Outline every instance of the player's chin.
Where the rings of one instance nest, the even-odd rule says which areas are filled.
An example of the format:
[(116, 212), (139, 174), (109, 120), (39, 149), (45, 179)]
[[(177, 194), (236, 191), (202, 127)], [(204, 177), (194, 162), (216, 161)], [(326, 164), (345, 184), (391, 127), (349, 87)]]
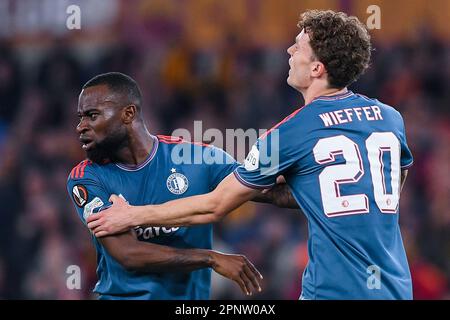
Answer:
[(108, 158), (105, 152), (99, 148), (95, 146), (95, 144), (91, 146), (87, 146), (87, 149), (85, 149), (87, 158), (94, 162), (95, 163), (101, 163), (105, 160), (104, 159)]
[(301, 83), (302, 82), (292, 76), (291, 74), (287, 79), (287, 84), (290, 86), (294, 89), (298, 91), (300, 91), (300, 88), (302, 88), (305, 86), (300, 85)]
[(295, 87), (295, 82), (292, 76), (290, 74), (287, 78), (287, 84), (292, 87), (295, 88), (296, 86)]

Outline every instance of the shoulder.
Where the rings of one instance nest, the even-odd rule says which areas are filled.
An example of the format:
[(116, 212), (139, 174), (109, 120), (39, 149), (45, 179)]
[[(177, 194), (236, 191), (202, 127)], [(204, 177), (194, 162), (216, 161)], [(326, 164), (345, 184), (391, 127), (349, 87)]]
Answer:
[(90, 160), (86, 159), (85, 159), (72, 168), (68, 176), (68, 180), (67, 181), (68, 183), (72, 181), (74, 182), (79, 180), (86, 179), (92, 179), (96, 180), (97, 178), (96, 172), (98, 169), (97, 170), (98, 165), (97, 165)]
[(379, 107), (383, 114), (387, 114), (392, 120), (403, 123), (403, 118), (400, 112), (395, 108), (394, 107), (379, 101), (380, 100), (375, 100), (377, 106)]
[(284, 118), (274, 126), (267, 131), (259, 137), (259, 140), (262, 140), (269, 136), (273, 134), (274, 131), (279, 130), (284, 130), (288, 129), (292, 127), (295, 127), (298, 121), (301, 121), (302, 117), (300, 116), (301, 112), (305, 110), (306, 105), (297, 109), (290, 114)]
[[(224, 150), (213, 145), (197, 142), (193, 142), (177, 137), (161, 135), (157, 135), (158, 140), (162, 146), (162, 148), (166, 148), (166, 153), (175, 151), (177, 158), (176, 162), (193, 163), (198, 164), (202, 163), (207, 164), (226, 164), (235, 163), (235, 159)], [(178, 145), (178, 150), (173, 150), (177, 147)]]
[(178, 146), (178, 148), (200, 149), (210, 149), (215, 148), (213, 147), (215, 146), (204, 143), (198, 142), (194, 142), (187, 140), (184, 139), (180, 137), (171, 136), (163, 135), (158, 135), (156, 136), (160, 145), (164, 148), (172, 149)]
[(189, 145), (207, 147), (212, 147), (212, 145), (207, 144), (203, 143), (193, 142), (186, 140), (180, 137), (171, 136), (163, 135), (158, 135), (156, 136), (159, 142), (168, 145), (187, 144)]
[(403, 122), (403, 118), (401, 114), (396, 108), (392, 106), (382, 102), (375, 98), (370, 98), (362, 94), (356, 93), (355, 95), (360, 99), (373, 106), (377, 106), (381, 111), (383, 115), (388, 115), (389, 119), (396, 121), (398, 121)]
[(393, 113), (399, 115), (401, 114), (393, 107), (387, 104), (382, 102), (375, 98), (370, 98), (362, 94), (356, 93), (355, 94), (358, 98), (363, 100), (367, 102), (369, 104), (377, 105), (381, 109), (386, 111), (387, 112)]
[(363, 94), (357, 93), (356, 92), (354, 93), (356, 97), (357, 98), (370, 102), (368, 103), (373, 103), (380, 102), (377, 99), (373, 98), (371, 98)]

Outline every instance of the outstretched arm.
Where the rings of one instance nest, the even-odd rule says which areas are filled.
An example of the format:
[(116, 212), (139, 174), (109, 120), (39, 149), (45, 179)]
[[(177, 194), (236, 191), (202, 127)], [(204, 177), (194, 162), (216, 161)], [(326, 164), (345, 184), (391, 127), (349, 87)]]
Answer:
[(97, 237), (99, 237), (126, 230), (137, 225), (166, 226), (185, 226), (210, 223), (218, 221), (224, 216), (247, 201), (253, 199), (260, 191), (247, 187), (242, 184), (235, 178), (234, 174), (230, 174), (219, 184), (215, 190), (207, 194), (194, 196), (167, 202), (160, 205), (134, 206), (130, 206), (122, 199), (116, 196), (112, 196), (111, 200), (114, 204), (111, 208), (89, 217), (87, 221), (89, 227)]
[(137, 240), (135, 232), (130, 230), (121, 234), (100, 238), (99, 241), (106, 249), (126, 270), (137, 272), (190, 272), (194, 270), (211, 267), (218, 273), (236, 282), (245, 294), (250, 295), (256, 290), (261, 291), (259, 282), (262, 278), (261, 274), (245, 256), (239, 255), (223, 254), (219, 252), (205, 249), (182, 249), (144, 242)]

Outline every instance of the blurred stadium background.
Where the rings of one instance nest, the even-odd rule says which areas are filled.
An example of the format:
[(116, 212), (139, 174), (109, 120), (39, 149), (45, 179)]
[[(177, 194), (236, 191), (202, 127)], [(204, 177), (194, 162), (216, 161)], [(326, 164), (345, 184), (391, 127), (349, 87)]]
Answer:
[[(0, 0), (0, 299), (91, 299), (96, 277), (95, 253), (88, 232), (78, 219), (66, 192), (65, 184), (68, 173), (84, 156), (75, 134), (77, 97), (82, 84), (95, 74), (110, 71), (120, 71), (135, 77), (144, 93), (146, 117), (152, 134), (170, 134), (175, 128), (192, 128), (193, 120), (203, 120), (203, 128), (269, 128), (303, 103), (298, 94), (285, 83), (288, 67), (286, 50), (298, 32), (296, 25), (300, 12), (310, 8), (343, 10), (366, 21), (369, 16), (365, 9), (374, 3), (381, 8), (381, 30), (371, 30), (375, 49), (371, 68), (352, 89), (395, 106), (404, 116), (410, 146), (416, 158), (401, 199), (401, 225), (413, 277), (415, 299), (450, 299), (450, 115), (450, 0), (377, 1), (373, 0), (148, 0), (111, 0), (107, 1), (79, 0)], [(215, 249), (246, 254), (265, 275), (264, 291), (253, 299), (298, 299), (302, 272), (307, 261), (306, 247), (307, 229), (304, 217), (292, 210), (281, 210), (265, 205), (246, 204), (215, 227)], [(236, 284), (214, 275), (212, 299), (244, 299)], [(82, 273), (82, 290), (68, 290), (66, 286), (66, 268), (70, 265), (79, 265)], [(66, 7), (75, 3), (81, 7), (81, 30), (68, 30)]]

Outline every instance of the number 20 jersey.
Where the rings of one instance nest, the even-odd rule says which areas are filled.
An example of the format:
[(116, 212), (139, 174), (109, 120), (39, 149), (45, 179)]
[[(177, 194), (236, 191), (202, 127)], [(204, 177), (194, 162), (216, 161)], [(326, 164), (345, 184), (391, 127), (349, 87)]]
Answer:
[(308, 249), (309, 261), (303, 275), (301, 299), (412, 299), (411, 277), (399, 227), (399, 216), (400, 172), (412, 164), (413, 159), (406, 142), (404, 125), (401, 115), (395, 109), (380, 102), (349, 91), (340, 95), (318, 97), (309, 104), (297, 110), (259, 138), (251, 150), (244, 164), (235, 170), (235, 176), (241, 183), (252, 188), (266, 188), (273, 185), (278, 175), (283, 174), (295, 198), (308, 220)]

